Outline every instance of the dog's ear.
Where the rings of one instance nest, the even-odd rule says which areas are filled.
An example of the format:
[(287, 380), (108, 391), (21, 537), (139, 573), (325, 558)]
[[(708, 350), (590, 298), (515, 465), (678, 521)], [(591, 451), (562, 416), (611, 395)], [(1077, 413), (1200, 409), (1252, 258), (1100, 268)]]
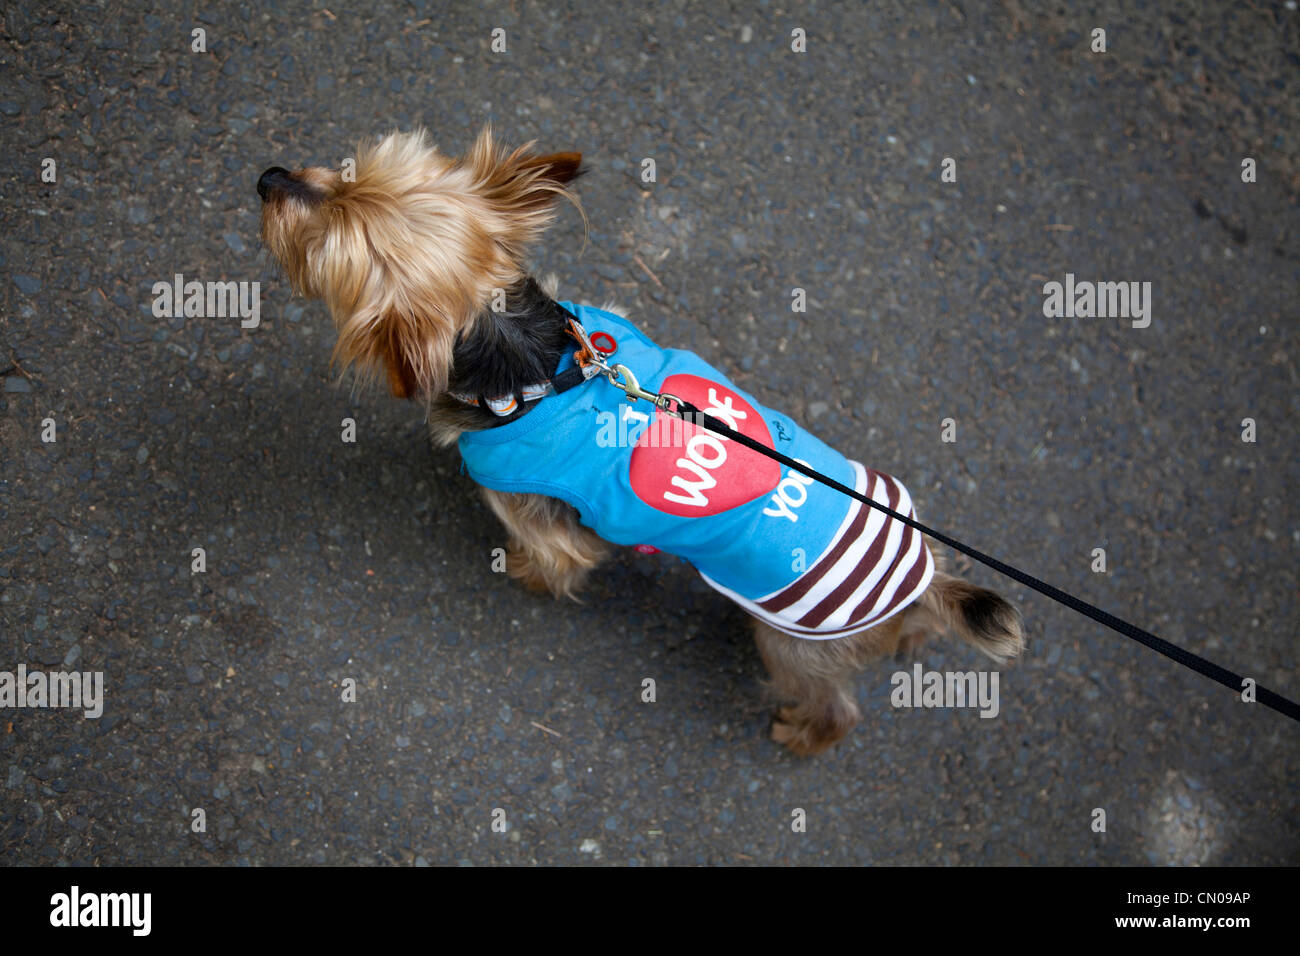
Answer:
[(421, 371), (421, 366), (428, 366), (421, 358), (417, 344), (405, 330), (410, 324), (401, 322), (392, 309), (376, 323), (374, 334), (380, 339), (378, 347), (392, 393), (397, 398), (412, 398), (430, 385), (428, 374)]
[[(582, 153), (574, 151), (565, 151), (542, 156), (523, 158), (519, 164), (523, 170), (538, 170), (540, 182), (566, 186), (582, 174)], [(539, 198), (554, 199), (555, 193), (543, 194)]]
[(339, 334), (334, 355), (335, 362), (345, 368), (354, 366), (362, 378), (386, 377), (391, 393), (398, 398), (439, 395), (446, 389), (454, 341), (449, 322), (440, 321), (433, 315), (413, 315), (391, 306), (376, 315), (355, 315), (338, 322)]
[(565, 187), (582, 173), (582, 154), (574, 151), (561, 152), (540, 156), (535, 154), (530, 143), (507, 154), (495, 142), (490, 126), (485, 126), (468, 154), (462, 161), (472, 172), (482, 193), (497, 209), (521, 215), (545, 213), (558, 197), (574, 198)]
[(408, 399), (413, 397), (419, 392), (419, 380), (413, 367), (402, 357), (394, 354), (391, 358), (387, 368), (391, 392), (395, 398)]

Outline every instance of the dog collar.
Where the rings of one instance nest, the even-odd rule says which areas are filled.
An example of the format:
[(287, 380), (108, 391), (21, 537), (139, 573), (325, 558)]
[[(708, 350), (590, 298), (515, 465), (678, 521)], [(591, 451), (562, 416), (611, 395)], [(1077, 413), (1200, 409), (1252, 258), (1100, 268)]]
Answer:
[(484, 396), (452, 391), (448, 393), (454, 399), (476, 407), (486, 407), (497, 417), (508, 417), (525, 404), (535, 402), (553, 394), (561, 394), (602, 373), (605, 360), (617, 351), (617, 342), (607, 333), (597, 332), (602, 344), (596, 345), (577, 319), (570, 318), (568, 333), (578, 341), (573, 354), (574, 364), (547, 380), (523, 386), (513, 394), (494, 396)]
[(498, 417), (505, 417), (511, 415), (519, 408), (521, 403), (528, 403), (536, 401), (554, 392), (553, 382), (549, 380), (543, 382), (524, 386), (515, 394), (492, 397), (482, 397), (454, 391), (447, 393), (453, 398), (463, 403), (478, 407), (486, 407)]

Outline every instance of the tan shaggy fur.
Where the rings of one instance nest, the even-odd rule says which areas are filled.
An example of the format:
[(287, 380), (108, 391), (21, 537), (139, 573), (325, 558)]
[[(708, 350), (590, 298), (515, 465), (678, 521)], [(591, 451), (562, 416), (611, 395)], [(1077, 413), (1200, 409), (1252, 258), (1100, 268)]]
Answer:
[(542, 158), (523, 148), (507, 153), (495, 145), (490, 129), (484, 129), (465, 158), (451, 160), (429, 144), (424, 131), (391, 135), (374, 144), (358, 146), (354, 180), (346, 181), (340, 172), (312, 167), (294, 175), (323, 192), (320, 202), (310, 203), (282, 193), (264, 205), (262, 237), (301, 294), (325, 300), (338, 330), (335, 359), (365, 375), (386, 375), (396, 396), (434, 398), (444, 392), (454, 338), (485, 308), (494, 289), (506, 288), (521, 278), (523, 250), (553, 219), (552, 199), (568, 194), (560, 182), (576, 173), (581, 154), (564, 153)]

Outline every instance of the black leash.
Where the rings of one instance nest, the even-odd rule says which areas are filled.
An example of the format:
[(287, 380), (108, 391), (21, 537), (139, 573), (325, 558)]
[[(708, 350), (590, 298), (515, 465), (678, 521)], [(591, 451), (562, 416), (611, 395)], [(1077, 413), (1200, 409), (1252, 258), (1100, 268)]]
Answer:
[[(890, 517), (984, 564), (1026, 586), (1182, 664), (1240, 694), (1244, 683), (1243, 677), (1154, 635), (1095, 606), (920, 523), (848, 487), (745, 435), (676, 396), (659, 396), (641, 391), (634, 378), (628, 375), (630, 388), (620, 385), (630, 396), (646, 398), (661, 409), (743, 445), (842, 493), (885, 513)], [(1300, 722), (1300, 705), (1257, 684), (1253, 688), (1256, 701)], [(669, 402), (676, 402), (676, 408), (668, 408)]]

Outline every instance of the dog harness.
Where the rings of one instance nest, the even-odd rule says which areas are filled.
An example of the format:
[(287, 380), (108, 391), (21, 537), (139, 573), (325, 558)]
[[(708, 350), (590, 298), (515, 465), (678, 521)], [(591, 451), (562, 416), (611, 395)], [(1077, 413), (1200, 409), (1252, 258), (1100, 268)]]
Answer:
[[(497, 491), (540, 494), (564, 500), (578, 511), (581, 522), (608, 542), (678, 555), (693, 565), (705, 582), (763, 621), (790, 635), (814, 639), (838, 638), (874, 626), (913, 603), (928, 586), (934, 571), (933, 559), (919, 532), (760, 454), (657, 408), (637, 409), (602, 375), (546, 399), (524, 416), (495, 428), (463, 433), (458, 445), (467, 470), (475, 482)], [(746, 435), (912, 518), (915, 514), (907, 491), (899, 480), (845, 458), (785, 416), (763, 406), (694, 353), (657, 347), (626, 319), (603, 310), (561, 302), (595, 341), (598, 335), (616, 345), (618, 361), (634, 369), (646, 389), (676, 395)], [(571, 351), (561, 361), (557, 378), (574, 365)]]

